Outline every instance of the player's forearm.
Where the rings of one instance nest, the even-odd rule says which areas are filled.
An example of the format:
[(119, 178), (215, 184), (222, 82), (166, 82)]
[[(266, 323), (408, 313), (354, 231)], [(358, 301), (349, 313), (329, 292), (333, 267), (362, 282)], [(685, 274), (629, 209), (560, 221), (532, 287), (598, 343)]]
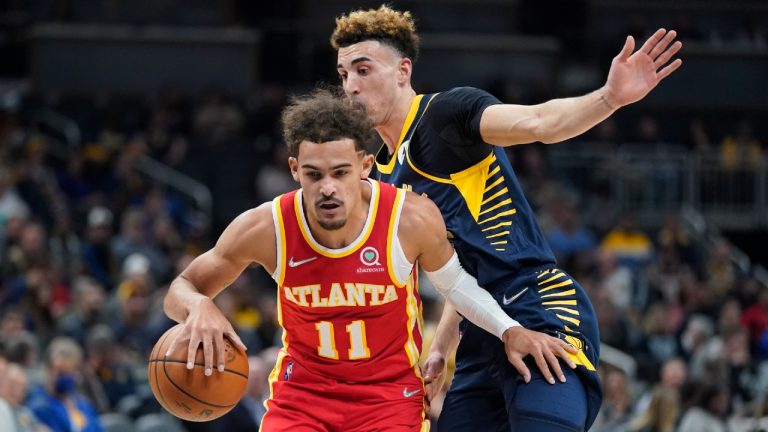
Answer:
[(536, 130), (537, 140), (547, 144), (560, 142), (580, 135), (604, 120), (620, 107), (611, 102), (611, 97), (605, 88), (601, 88), (593, 92), (577, 97), (551, 100), (535, 107), (541, 121)]
[(432, 342), (430, 346), (430, 352), (436, 352), (441, 354), (444, 358), (448, 358), (451, 353), (455, 350), (459, 342), (459, 325), (461, 317), (451, 303), (445, 302), (442, 314), (439, 322)]
[(185, 321), (191, 310), (199, 306), (200, 302), (210, 298), (204, 294), (200, 293), (190, 281), (180, 275), (173, 280), (165, 297), (163, 306), (165, 312), (168, 317), (177, 322), (181, 323)]
[(518, 322), (507, 315), (489, 293), (478, 285), (476, 279), (469, 275), (461, 266), (455, 253), (444, 266), (433, 272), (425, 272), (433, 284), (460, 313), (476, 325), (501, 339), (504, 332), (511, 327), (520, 326)]

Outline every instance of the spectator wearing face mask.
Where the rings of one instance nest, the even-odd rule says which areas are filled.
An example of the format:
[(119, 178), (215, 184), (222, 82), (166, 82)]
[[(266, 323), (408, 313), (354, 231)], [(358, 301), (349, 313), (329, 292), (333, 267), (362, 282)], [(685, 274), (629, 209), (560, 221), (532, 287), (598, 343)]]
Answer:
[(50, 343), (46, 358), (46, 381), (42, 387), (35, 389), (31, 395), (28, 404), (36, 416), (54, 432), (102, 432), (102, 428), (99, 422), (96, 411), (89, 401), (78, 391), (78, 387), (83, 359), (82, 348), (73, 339), (62, 337), (57, 337)]

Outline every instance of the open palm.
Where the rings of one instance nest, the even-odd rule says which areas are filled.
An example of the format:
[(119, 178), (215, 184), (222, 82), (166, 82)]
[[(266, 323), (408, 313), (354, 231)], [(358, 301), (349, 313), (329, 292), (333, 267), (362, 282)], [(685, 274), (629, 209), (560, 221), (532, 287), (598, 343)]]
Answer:
[(648, 39), (638, 51), (634, 52), (635, 42), (633, 36), (628, 36), (624, 46), (619, 54), (613, 59), (606, 83), (607, 95), (610, 104), (616, 108), (633, 103), (643, 98), (665, 78), (677, 69), (682, 64), (682, 60), (676, 59), (667, 65), (669, 61), (680, 49), (683, 43), (674, 40), (677, 32), (659, 29)]

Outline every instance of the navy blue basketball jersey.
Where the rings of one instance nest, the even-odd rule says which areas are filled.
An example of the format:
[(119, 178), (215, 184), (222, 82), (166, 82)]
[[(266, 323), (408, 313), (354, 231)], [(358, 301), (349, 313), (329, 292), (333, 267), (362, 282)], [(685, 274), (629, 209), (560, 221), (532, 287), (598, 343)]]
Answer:
[(390, 156), (385, 145), (379, 150), (376, 160), (380, 180), (428, 196), (440, 208), (452, 241), (464, 268), (485, 288), (493, 291), (497, 283), (508, 281), (522, 269), (554, 264), (555, 259), (536, 221), (535, 216), (524, 194), (503, 148), (484, 143), (479, 132), (480, 117), (485, 107), (500, 103), (496, 98), (478, 89), (463, 87), (441, 93), (416, 96), (406, 119), (395, 153)]

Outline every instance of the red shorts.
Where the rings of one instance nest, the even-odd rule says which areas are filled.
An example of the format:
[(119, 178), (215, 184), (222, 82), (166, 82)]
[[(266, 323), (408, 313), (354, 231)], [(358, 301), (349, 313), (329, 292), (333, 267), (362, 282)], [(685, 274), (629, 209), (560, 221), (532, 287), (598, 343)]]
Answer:
[(409, 371), (409, 376), (387, 382), (358, 384), (339, 381), (314, 374), (297, 363), (291, 356), (281, 353), (276, 368), (270, 377), (271, 396), (267, 401), (267, 411), (262, 420), (260, 432), (372, 432), (377, 431), (410, 432), (429, 431), (429, 425), (425, 412), (425, 394), (422, 380)]

